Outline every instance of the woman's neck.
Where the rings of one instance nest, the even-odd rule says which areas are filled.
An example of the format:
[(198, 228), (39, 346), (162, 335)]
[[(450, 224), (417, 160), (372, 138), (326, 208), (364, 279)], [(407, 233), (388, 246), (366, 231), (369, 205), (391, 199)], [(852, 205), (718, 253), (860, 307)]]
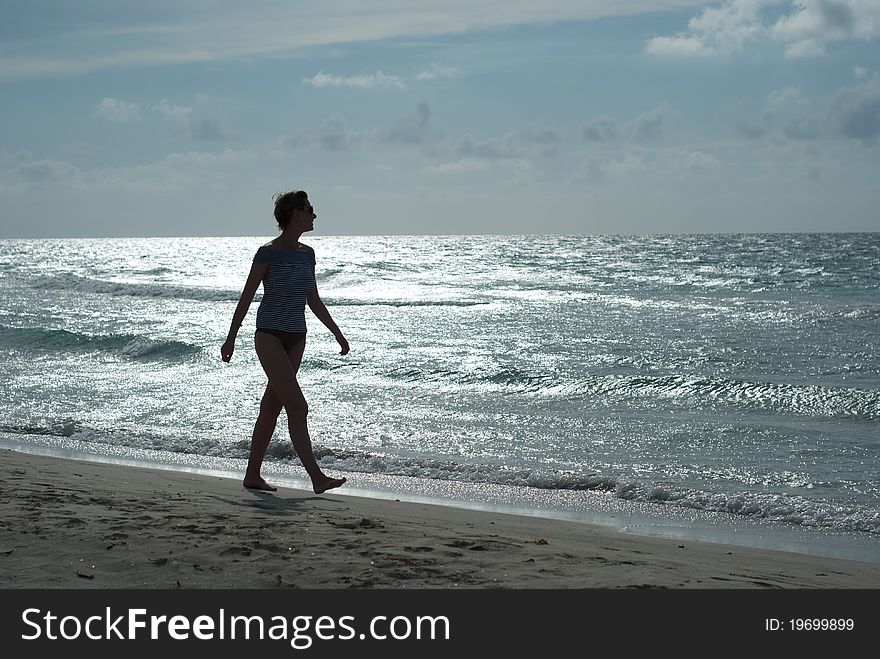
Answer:
[(280, 235), (272, 242), (277, 246), (289, 248), (297, 248), (299, 245), (299, 239), (303, 232), (297, 232), (286, 229), (284, 229)]

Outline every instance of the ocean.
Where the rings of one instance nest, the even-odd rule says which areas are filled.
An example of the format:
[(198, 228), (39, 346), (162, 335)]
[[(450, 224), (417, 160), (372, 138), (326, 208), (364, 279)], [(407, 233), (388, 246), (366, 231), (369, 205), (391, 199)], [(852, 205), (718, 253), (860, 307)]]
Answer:
[[(316, 455), (325, 472), (350, 479), (339, 493), (406, 499), (615, 525), (627, 532), (715, 540), (880, 562), (880, 233), (613, 236), (303, 236), (316, 251), (319, 292), (352, 346), (343, 358), (332, 336), (308, 310), (309, 336), (299, 379), (310, 406), (309, 422)], [(0, 240), (0, 448), (241, 476), (265, 378), (252, 349), (258, 294), (245, 321), (231, 363), (223, 363), (218, 354), (255, 252), (269, 237)], [(283, 414), (266, 458), (264, 475), (271, 483), (303, 486), (308, 481), (293, 452)]]

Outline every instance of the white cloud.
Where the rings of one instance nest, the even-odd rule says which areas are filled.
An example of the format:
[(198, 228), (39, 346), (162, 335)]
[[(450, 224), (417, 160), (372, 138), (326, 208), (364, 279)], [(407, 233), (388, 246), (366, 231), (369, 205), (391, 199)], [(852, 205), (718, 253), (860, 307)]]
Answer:
[(159, 103), (151, 108), (153, 111), (158, 113), (167, 118), (183, 122), (187, 121), (192, 111), (192, 108), (176, 105), (163, 98)]
[(880, 26), (876, 23), (880, 15), (880, 4), (875, 0), (797, 0), (793, 3), (795, 12), (781, 17), (772, 28), (773, 36), (784, 42), (817, 41), (821, 43), (825, 41), (853, 38), (868, 39), (875, 37)]
[(759, 11), (769, 4), (773, 4), (772, 0), (729, 0), (719, 7), (712, 7), (705, 9), (701, 15), (689, 20), (689, 29), (711, 41), (718, 50), (725, 52), (740, 49), (746, 42), (761, 36), (765, 30), (759, 21)]
[(116, 123), (130, 123), (138, 121), (142, 119), (141, 111), (137, 104), (112, 98), (105, 98), (96, 105), (95, 111), (97, 115), (109, 121)]
[(440, 78), (448, 78), (455, 77), (461, 74), (460, 70), (454, 67), (444, 67), (432, 62), (429, 67), (429, 68), (416, 75), (416, 80), (430, 80)]
[(708, 47), (700, 37), (679, 35), (672, 37), (656, 37), (650, 40), (646, 46), (646, 52), (653, 55), (664, 56), (683, 56), (687, 57), (700, 56), (707, 56), (715, 53), (715, 49)]
[(469, 173), (485, 171), (489, 169), (490, 163), (484, 160), (469, 158), (463, 158), (457, 161), (444, 163), (436, 165), (429, 165), (424, 168), (426, 172), (438, 174), (448, 174)]
[(864, 67), (856, 66), (852, 69), (854, 74), (857, 79), (863, 79), (867, 77), (868, 71)]
[(826, 52), (824, 44), (820, 41), (816, 39), (804, 39), (787, 45), (785, 49), (785, 56), (791, 58), (802, 58), (823, 56)]
[(759, 22), (759, 12), (766, 5), (774, 2), (774, 0), (728, 0), (719, 6), (707, 8), (699, 15), (691, 19), (688, 24), (689, 32), (670, 37), (659, 36), (649, 41), (646, 47), (648, 53), (658, 55), (691, 56), (704, 56), (709, 54), (730, 52), (738, 50), (747, 42), (761, 36), (767, 29)]
[(880, 0), (726, 0), (722, 5), (706, 8), (688, 22), (688, 31), (672, 36), (659, 36), (647, 41), (646, 52), (656, 55), (703, 56), (714, 53), (721, 54), (741, 51), (746, 44), (764, 39), (772, 39), (784, 45), (786, 57), (815, 57), (825, 54), (827, 43), (849, 39), (870, 40), (880, 35)]
[[(44, 33), (4, 42), (4, 54), (0, 59), (0, 80), (77, 76), (100, 70), (172, 65), (291, 53), (318, 46), (347, 44), (402, 37), (412, 38), (480, 31), (512, 26), (593, 20), (605, 17), (653, 13), (703, 5), (703, 0), (643, 0), (634, 3), (615, 0), (481, 0), (428, 0), (406, 3), (395, 0), (372, 0), (367, 6), (360, 0), (326, 0), (320, 3), (292, 3), (287, 0), (261, 0), (247, 4), (227, 2), (185, 3), (172, 2), (152, 3), (150, 11), (151, 21), (138, 23), (129, 18), (136, 12), (118, 12), (119, 19), (100, 11), (99, 29), (60, 29), (41, 20), (44, 9), (40, 3), (22, 3), (22, 14), (31, 13), (32, 25), (48, 24)], [(82, 25), (93, 17), (91, 3), (80, 2), (77, 11)], [(87, 56), (70, 55), (79, 52), (99, 53)]]
[[(192, 108), (174, 104), (166, 99), (162, 99), (156, 104), (149, 107), (147, 111), (185, 126), (191, 138), (200, 141), (219, 141), (227, 138), (218, 121), (210, 117), (204, 117), (197, 120), (191, 119)], [(134, 103), (111, 98), (104, 98), (96, 107), (96, 114), (109, 121), (117, 123), (130, 123), (144, 119), (144, 112), (141, 107)]]
[(351, 76), (343, 76), (327, 74), (321, 71), (310, 78), (303, 78), (303, 82), (314, 87), (320, 88), (325, 87), (339, 88), (368, 89), (379, 87), (388, 87), (401, 88), (405, 86), (401, 78), (394, 75), (386, 75), (380, 69), (376, 73)]

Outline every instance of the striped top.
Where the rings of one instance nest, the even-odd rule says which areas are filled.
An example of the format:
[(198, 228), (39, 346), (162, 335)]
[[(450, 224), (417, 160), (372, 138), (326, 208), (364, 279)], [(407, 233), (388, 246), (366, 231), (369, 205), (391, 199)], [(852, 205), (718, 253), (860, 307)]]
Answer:
[(317, 287), (314, 274), (315, 256), (313, 249), (304, 245), (297, 249), (278, 248), (271, 245), (263, 245), (257, 252), (254, 258), (255, 263), (268, 263), (269, 267), (263, 281), (264, 294), (257, 312), (256, 329), (271, 329), (292, 332), (306, 332), (305, 307), (307, 295)]

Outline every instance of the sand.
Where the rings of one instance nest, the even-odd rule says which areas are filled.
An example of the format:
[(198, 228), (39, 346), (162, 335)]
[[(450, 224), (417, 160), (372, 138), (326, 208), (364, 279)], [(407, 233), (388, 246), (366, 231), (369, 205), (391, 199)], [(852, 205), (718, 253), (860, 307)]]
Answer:
[(0, 528), (0, 588), (125, 588), (135, 589), (218, 588), (504, 588), (508, 589), (573, 588), (770, 589), (774, 588), (859, 589), (880, 587), (880, 565), (876, 564), (709, 543), (629, 535), (608, 527), (347, 495), (344, 487), (324, 494), (284, 488), (273, 494), (245, 490), (238, 480), (180, 472), (53, 458), (0, 450), (0, 495), (3, 501)]

